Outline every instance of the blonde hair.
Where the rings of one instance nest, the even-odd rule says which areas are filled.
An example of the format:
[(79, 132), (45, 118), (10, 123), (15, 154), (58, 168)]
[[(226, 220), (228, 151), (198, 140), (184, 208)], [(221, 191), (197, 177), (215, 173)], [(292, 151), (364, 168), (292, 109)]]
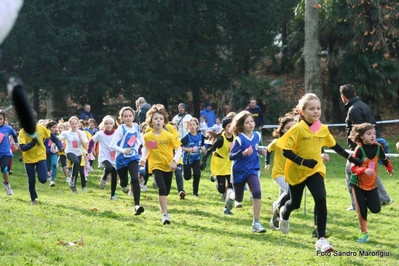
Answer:
[[(306, 107), (308, 102), (312, 100), (318, 100), (320, 103), (320, 100), (316, 94), (312, 93), (307, 93), (300, 99), (299, 99), (298, 103), (294, 110), (293, 109), (294, 114), (297, 113), (301, 113), (301, 111), (305, 110)], [(303, 119), (302, 115), (301, 116)]]
[(68, 123), (70, 125), (72, 120), (76, 120), (78, 123), (79, 125), (80, 123), (80, 121), (78, 117), (74, 116), (73, 116), (69, 118)]
[(198, 129), (199, 127), (199, 122), (197, 118), (193, 117), (192, 118), (184, 122), (185, 128), (188, 128), (188, 124), (192, 121), (194, 121), (196, 124)]

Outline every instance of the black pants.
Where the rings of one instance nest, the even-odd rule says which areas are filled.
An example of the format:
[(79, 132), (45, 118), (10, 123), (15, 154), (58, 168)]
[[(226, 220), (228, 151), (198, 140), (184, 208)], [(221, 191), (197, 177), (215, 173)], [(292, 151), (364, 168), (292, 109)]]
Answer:
[(192, 175), (191, 168), (193, 171), (193, 195), (198, 195), (199, 184), (201, 175), (200, 166), (200, 160), (195, 160), (197, 161), (193, 161), (192, 164), (184, 164), (183, 169), (184, 175), (184, 179), (186, 180), (190, 180)]
[(154, 178), (158, 187), (158, 195), (161, 196), (168, 196), (170, 192), (173, 175), (173, 172), (166, 172), (159, 170), (153, 170), (153, 172)]
[(218, 193), (223, 194), (226, 192), (226, 182), (227, 184), (227, 188), (231, 188), (233, 187), (230, 181), (230, 175), (219, 175), (221, 176), (216, 176), (218, 186), (217, 184)]
[(358, 213), (360, 212), (361, 217), (366, 221), (367, 221), (367, 209), (368, 209), (373, 213), (379, 213), (381, 209), (381, 203), (378, 191), (378, 188), (375, 188), (369, 191), (364, 190), (358, 187), (353, 185), (355, 201), (356, 201)]
[(315, 204), (315, 208), (317, 212), (317, 216), (316, 220), (319, 237), (325, 237), (325, 233), (327, 217), (326, 194), (324, 179), (319, 172), (305, 179), (302, 183), (293, 186), (289, 184), (290, 199), (285, 204), (285, 210), (283, 214), (283, 220), (288, 220), (291, 212), (296, 209), (300, 208), (303, 192), (305, 185), (306, 185), (313, 197)]
[(111, 196), (114, 196), (115, 194), (117, 182), (117, 172), (116, 170), (108, 160), (106, 160), (102, 162), (102, 164), (104, 167), (104, 169), (102, 179), (105, 180), (110, 173), (111, 175)]
[(82, 166), (83, 167), (80, 166), (82, 158), (82, 155), (78, 156), (76, 154), (72, 153), (67, 153), (67, 158), (71, 161), (72, 165), (72, 171), (71, 182), (76, 185), (77, 178), (79, 173), (80, 173), (82, 185), (82, 188), (86, 186), (86, 180), (84, 174), (84, 167)]
[(130, 176), (130, 182), (133, 186), (133, 190), (134, 202), (135, 205), (140, 205), (140, 196), (141, 190), (138, 177), (138, 162), (136, 161), (132, 161), (125, 167), (121, 168), (117, 170), (120, 180), (120, 186), (123, 187), (127, 187), (128, 185), (128, 172)]

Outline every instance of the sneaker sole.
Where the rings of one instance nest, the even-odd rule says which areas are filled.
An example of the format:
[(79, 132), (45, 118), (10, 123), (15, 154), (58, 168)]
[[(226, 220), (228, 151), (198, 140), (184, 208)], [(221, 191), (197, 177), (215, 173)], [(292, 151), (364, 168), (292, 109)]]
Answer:
[(266, 231), (266, 229), (262, 230), (256, 230), (252, 229), (252, 232), (255, 233), (265, 233)]
[(165, 220), (163, 223), (163, 225), (167, 225), (171, 223), (170, 220)]
[(140, 206), (135, 212), (134, 215), (139, 215), (144, 212), (144, 207)]

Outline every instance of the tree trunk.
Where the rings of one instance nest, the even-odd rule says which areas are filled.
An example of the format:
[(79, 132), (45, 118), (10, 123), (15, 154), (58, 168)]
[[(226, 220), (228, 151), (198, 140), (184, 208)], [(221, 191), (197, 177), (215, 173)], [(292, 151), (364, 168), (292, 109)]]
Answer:
[(322, 86), (319, 53), (320, 49), (318, 29), (319, 17), (319, 10), (318, 8), (319, 0), (306, 0), (305, 7), (305, 35), (304, 52), (303, 52), (305, 64), (305, 91), (306, 93), (310, 92), (314, 93), (321, 99), (323, 99)]
[(57, 101), (54, 100), (57, 95), (57, 91), (51, 91), (46, 101), (47, 106), (46, 107), (46, 119), (51, 119), (56, 121), (57, 123), (61, 118), (65, 118), (68, 117), (68, 111), (67, 100)]

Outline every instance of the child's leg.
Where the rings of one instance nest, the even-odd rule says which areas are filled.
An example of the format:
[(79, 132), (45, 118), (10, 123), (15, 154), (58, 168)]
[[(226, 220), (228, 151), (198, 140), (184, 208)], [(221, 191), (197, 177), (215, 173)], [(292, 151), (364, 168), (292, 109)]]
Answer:
[(191, 165), (189, 164), (183, 164), (183, 176), (185, 180), (190, 180), (191, 178)]
[(367, 207), (365, 191), (356, 186), (352, 186), (352, 193), (354, 196), (359, 223), (361, 230), (361, 232), (367, 233), (368, 232), (367, 225)]
[(4, 183), (9, 183), (9, 165), (11, 160), (12, 162), (12, 157), (8, 156), (2, 156), (4, 157), (0, 158), (0, 165), (1, 171), (3, 174), (3, 179)]
[(28, 179), (28, 187), (31, 199), (31, 201), (34, 201), (38, 197), (35, 188), (35, 181), (36, 183), (35, 174), (35, 164), (26, 164), (25, 162), (25, 169)]
[(80, 166), (79, 171), (81, 179), (81, 183), (82, 189), (86, 187), (86, 179), (85, 168), (84, 166)]
[(130, 161), (128, 165), (128, 169), (130, 176), (130, 182), (133, 186), (133, 190), (134, 204), (136, 205), (140, 205), (140, 198), (141, 190), (139, 181), (138, 176), (138, 162), (136, 161)]
[[(285, 177), (283, 176), (278, 176), (274, 181), (279, 187), (280, 188), (279, 197), (276, 202), (277, 202), (276, 204), (280, 205), (283, 198), (287, 198), (289, 186), (287, 182), (285, 182)], [(284, 202), (285, 203), (286, 199)]]
[(199, 186), (201, 174), (200, 167), (200, 160), (197, 160), (192, 163), (193, 175), (193, 193), (194, 195), (198, 195)]
[(176, 184), (178, 193), (181, 191), (184, 191), (184, 186), (182, 173), (183, 171), (182, 164), (177, 164), (177, 167), (175, 171), (174, 170), (176, 180)]
[(253, 218), (255, 222), (259, 222), (260, 213), (261, 205), (261, 199), (262, 195), (261, 190), (259, 177), (256, 175), (250, 175), (247, 179), (247, 181), (248, 185), (252, 192), (253, 200)]
[(224, 194), (226, 191), (226, 176), (216, 176), (217, 184), (217, 189), (220, 194)]
[(381, 210), (381, 204), (379, 192), (378, 188), (375, 188), (375, 189), (368, 191), (367, 190), (366, 199), (366, 203), (369, 210), (373, 213), (379, 213)]
[(324, 178), (318, 172), (305, 180), (306, 185), (311, 193), (314, 199), (316, 210), (316, 217), (318, 233), (319, 238), (325, 237), (325, 233), (327, 217), (326, 194), (324, 182)]
[(12, 174), (12, 170), (13, 162), (12, 158), (9, 162), (9, 165), (8, 170), (9, 174)]
[(51, 177), (51, 181), (55, 181), (56, 173), (57, 175), (58, 165), (57, 163), (58, 159), (58, 154), (55, 153), (50, 156), (50, 161), (52, 174)]
[(289, 194), (290, 192), (289, 200), (287, 200), (285, 204), (280, 206), (284, 206), (284, 210), (281, 214), (284, 220), (288, 220), (292, 211), (300, 208), (303, 192), (305, 185), (305, 181), (301, 183), (294, 186), (289, 185)]
[(72, 184), (76, 184), (76, 180), (79, 172), (81, 160), (81, 156), (78, 156), (72, 153), (67, 153), (67, 158), (71, 161), (72, 165), (72, 171), (71, 182)]
[(159, 202), (162, 213), (165, 214), (167, 213), (167, 202), (166, 198), (167, 194), (167, 190), (164, 176), (165, 172), (158, 170), (154, 170), (153, 172), (154, 178), (158, 186), (158, 188)]
[(68, 177), (68, 172), (67, 167), (66, 156), (62, 154), (62, 155), (59, 156), (59, 161), (62, 168), (62, 170), (66, 178)]
[(127, 187), (128, 183), (128, 168), (126, 167), (122, 167), (124, 168), (117, 169), (117, 172), (119, 176), (120, 180), (120, 186), (123, 188)]

